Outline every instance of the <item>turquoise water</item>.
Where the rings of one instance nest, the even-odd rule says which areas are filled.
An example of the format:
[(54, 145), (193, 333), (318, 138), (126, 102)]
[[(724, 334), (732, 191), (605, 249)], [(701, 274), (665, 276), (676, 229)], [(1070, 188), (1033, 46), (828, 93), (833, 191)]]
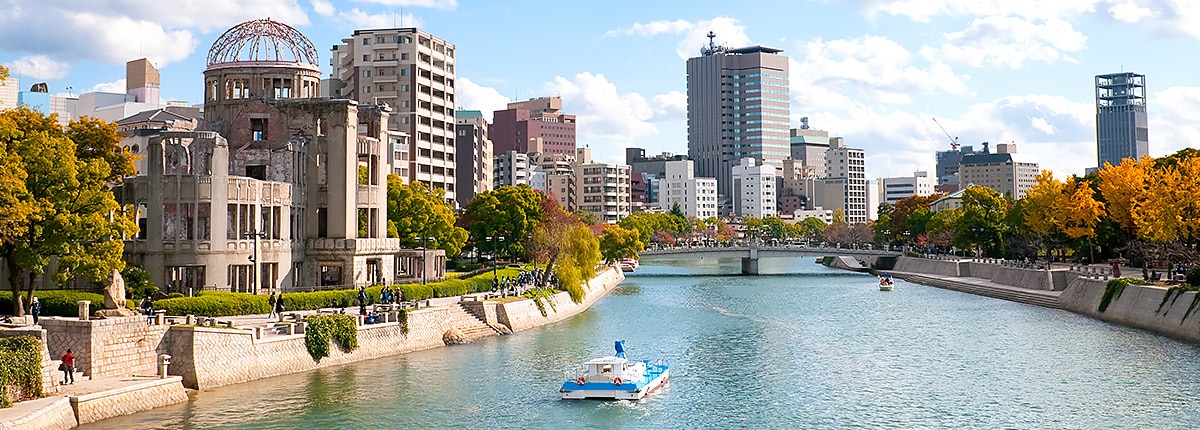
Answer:
[[(901, 282), (893, 292), (879, 292), (873, 277), (831, 270), (813, 264), (811, 259), (763, 259), (761, 270), (789, 275), (742, 277), (704, 275), (737, 272), (737, 261), (647, 262), (615, 292), (579, 316), (558, 324), (467, 345), (436, 349), (199, 392), (188, 403), (97, 423), (83, 428), (255, 429), (440, 428), (1200, 428), (1200, 348), (1143, 331), (1110, 325), (1068, 313)], [(587, 359), (610, 353), (613, 339), (624, 339), (631, 358), (670, 358), (672, 376), (669, 388), (640, 402), (560, 401), (557, 393), (564, 371)]]

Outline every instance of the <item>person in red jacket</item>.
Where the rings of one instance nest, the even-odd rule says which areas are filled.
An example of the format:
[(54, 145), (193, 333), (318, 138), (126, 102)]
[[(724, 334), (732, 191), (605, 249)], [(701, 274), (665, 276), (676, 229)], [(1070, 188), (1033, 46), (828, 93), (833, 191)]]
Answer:
[(74, 356), (71, 349), (68, 349), (66, 353), (61, 358), (62, 365), (61, 363), (60, 370), (64, 371), (64, 380), (63, 384), (65, 385), (69, 383), (74, 384), (73, 372), (74, 374)]

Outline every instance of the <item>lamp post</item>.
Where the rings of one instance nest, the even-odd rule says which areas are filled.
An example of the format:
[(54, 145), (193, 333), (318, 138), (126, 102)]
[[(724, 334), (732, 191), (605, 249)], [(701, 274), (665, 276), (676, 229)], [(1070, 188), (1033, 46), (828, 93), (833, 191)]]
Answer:
[(504, 242), (504, 236), (489, 236), (485, 238), (492, 243), (493, 259), (493, 280), (498, 286), (497, 272), (498, 254), (497, 241)]
[(243, 238), (252, 238), (254, 242), (253, 243), (252, 256), (249, 257), (249, 261), (252, 263), (251, 284), (251, 289), (253, 294), (258, 294), (259, 288), (258, 281), (259, 267), (258, 258), (259, 238), (266, 239), (266, 232), (252, 230), (243, 232)]
[(421, 237), (422, 243), (422, 283), (423, 285), (427, 283), (427, 270), (428, 266), (426, 258), (427, 242), (430, 241), (436, 240), (436, 238), (423, 236)]

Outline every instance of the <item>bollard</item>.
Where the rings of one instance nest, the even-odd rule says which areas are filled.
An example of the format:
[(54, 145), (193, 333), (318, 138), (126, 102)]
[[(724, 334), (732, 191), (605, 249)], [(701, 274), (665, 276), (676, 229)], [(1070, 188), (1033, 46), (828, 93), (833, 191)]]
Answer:
[(171, 362), (171, 356), (167, 354), (162, 354), (158, 356), (158, 365), (159, 369), (158, 376), (165, 379), (168, 375), (168, 367)]
[(256, 327), (254, 327), (254, 333), (255, 339), (262, 339), (264, 332), (264, 328), (260, 326)]
[(355, 316), (356, 320), (356, 326), (360, 326), (364, 325), (364, 318), (361, 314)]
[(78, 319), (84, 321), (89, 320), (90, 314), (90, 300), (81, 300), (77, 301), (78, 309)]
[(193, 315), (186, 315), (185, 318), (185, 324), (188, 325), (195, 325), (196, 323), (196, 317)]
[(307, 322), (302, 321), (297, 323), (296, 324), (297, 328), (296, 332), (298, 333), (296, 334), (305, 334), (306, 330)]
[(287, 327), (287, 335), (293, 335), (297, 334), (296, 325), (296, 324), (292, 323), (294, 324), (288, 324)]
[(163, 325), (165, 322), (165, 312), (156, 312), (155, 317), (155, 324), (158, 325)]

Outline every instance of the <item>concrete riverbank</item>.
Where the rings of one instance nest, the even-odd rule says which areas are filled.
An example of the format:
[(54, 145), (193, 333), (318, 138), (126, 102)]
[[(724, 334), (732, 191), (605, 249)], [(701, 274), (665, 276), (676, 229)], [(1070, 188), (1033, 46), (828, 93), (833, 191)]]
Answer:
[(1200, 299), (1195, 292), (1178, 293), (1168, 297), (1168, 285), (1127, 285), (1119, 295), (1114, 295), (1104, 312), (1099, 309), (1111, 275), (1107, 268), (1063, 265), (1035, 267), (1021, 263), (986, 259), (929, 258), (900, 257), (893, 269), (879, 271), (915, 283), (1029, 304), (1065, 310), (1115, 324), (1143, 329), (1200, 345)]
[[(43, 342), (47, 398), (18, 403), (12, 408), (0, 409), (0, 429), (66, 429), (118, 415), (126, 415), (188, 400), (184, 389), (206, 389), (443, 346), (461, 341), (509, 333), (561, 321), (584, 311), (624, 280), (624, 274), (615, 267), (603, 268), (585, 287), (587, 294), (582, 303), (573, 303), (565, 291), (543, 300), (545, 315), (532, 299), (494, 301), (465, 297), (463, 301), (443, 301), (439, 305), (408, 312), (407, 325), (398, 320), (358, 326), (358, 349), (347, 352), (333, 345), (329, 356), (315, 361), (306, 348), (302, 322), (271, 325), (288, 329), (277, 335), (258, 326), (242, 326), (242, 322), (256, 319), (242, 316), (235, 328), (186, 325), (147, 324), (145, 316), (102, 320), (42, 319), (54, 328), (33, 329)], [(78, 368), (89, 376), (76, 385), (59, 386), (53, 372), (59, 364), (49, 359), (49, 352), (70, 347), (76, 351)], [(129, 375), (154, 375), (156, 363), (164, 355), (170, 355), (167, 378), (148, 379)]]

